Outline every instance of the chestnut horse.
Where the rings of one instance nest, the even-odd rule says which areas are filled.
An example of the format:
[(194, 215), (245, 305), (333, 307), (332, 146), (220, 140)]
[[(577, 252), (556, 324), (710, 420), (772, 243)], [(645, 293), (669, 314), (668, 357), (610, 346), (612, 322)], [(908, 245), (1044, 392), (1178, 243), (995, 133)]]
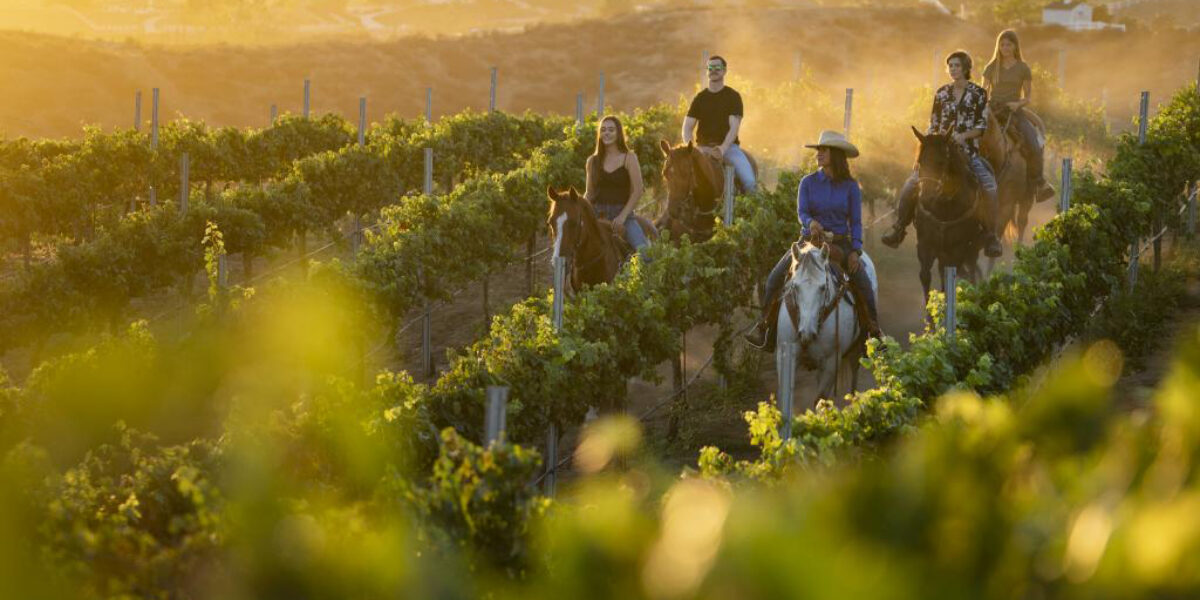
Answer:
[[(997, 233), (1015, 241), (1017, 245), (1023, 244), (1030, 211), (1034, 201), (1033, 195), (1036, 191), (1028, 186), (1026, 179), (1026, 164), (1018, 147), (1023, 142), (1011, 116), (1003, 122), (996, 119), (994, 115), (989, 115), (988, 127), (981, 141), (981, 152), (995, 170), (999, 199), (998, 218), (1000, 222)], [(1044, 139), (1044, 125), (1040, 117), (1027, 108), (1021, 108)], [(1015, 232), (1008, 234), (1009, 224), (1015, 225)]]
[[(667, 187), (668, 199), (666, 208), (654, 223), (659, 230), (665, 229), (671, 232), (671, 240), (678, 240), (686, 233), (694, 243), (706, 241), (713, 235), (715, 215), (721, 203), (725, 182), (721, 163), (692, 143), (671, 147), (667, 141), (660, 139), (660, 148), (665, 157), (663, 175)], [(753, 167), (757, 174), (757, 164), (750, 158)]]
[(621, 243), (607, 221), (598, 218), (589, 202), (572, 187), (565, 191), (557, 191), (551, 186), (546, 191), (551, 203), (547, 220), (553, 245), (553, 257), (565, 257), (567, 266), (567, 280), (575, 293), (587, 286), (611, 282), (619, 269), (622, 259)]

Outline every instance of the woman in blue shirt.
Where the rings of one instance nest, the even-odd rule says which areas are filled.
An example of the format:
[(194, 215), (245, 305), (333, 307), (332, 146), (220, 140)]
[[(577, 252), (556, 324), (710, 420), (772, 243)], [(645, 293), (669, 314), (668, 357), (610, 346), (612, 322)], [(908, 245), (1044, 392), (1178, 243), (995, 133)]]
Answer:
[[(871, 320), (865, 324), (870, 336), (879, 336), (876, 302), (868, 275), (861, 265), (862, 242), (861, 191), (857, 181), (851, 175), (847, 159), (859, 156), (857, 148), (836, 131), (823, 131), (817, 143), (805, 146), (816, 149), (819, 170), (806, 176), (798, 186), (797, 213), (805, 238), (822, 237), (841, 250), (842, 266), (857, 290), (857, 296), (866, 302)], [(750, 344), (765, 349), (772, 318), (776, 314), (777, 302), (791, 263), (790, 248), (776, 264), (767, 278), (762, 319), (746, 337)]]

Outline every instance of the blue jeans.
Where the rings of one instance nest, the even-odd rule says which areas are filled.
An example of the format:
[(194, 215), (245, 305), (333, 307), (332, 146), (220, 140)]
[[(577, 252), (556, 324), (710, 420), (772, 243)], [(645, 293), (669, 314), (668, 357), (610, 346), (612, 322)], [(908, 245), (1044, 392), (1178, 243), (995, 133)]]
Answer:
[[(636, 250), (644, 257), (643, 249), (650, 244), (639, 222), (631, 212), (626, 219), (624, 225), (625, 238), (629, 243)], [(607, 204), (597, 204), (594, 207), (599, 216), (610, 221), (614, 220), (620, 213), (623, 208), (623, 205)]]
[(985, 230), (989, 231), (996, 235), (1000, 234), (998, 220), (999, 209), (998, 196), (998, 188), (992, 168), (986, 159), (977, 154), (969, 163), (969, 168), (976, 177), (988, 202), (988, 211), (992, 221), (985, 224)]
[(728, 164), (734, 166), (735, 176), (741, 184), (743, 189), (747, 194), (752, 193), (756, 190), (756, 180), (753, 168), (748, 158), (738, 144), (732, 144), (728, 151), (724, 153), (724, 161)]

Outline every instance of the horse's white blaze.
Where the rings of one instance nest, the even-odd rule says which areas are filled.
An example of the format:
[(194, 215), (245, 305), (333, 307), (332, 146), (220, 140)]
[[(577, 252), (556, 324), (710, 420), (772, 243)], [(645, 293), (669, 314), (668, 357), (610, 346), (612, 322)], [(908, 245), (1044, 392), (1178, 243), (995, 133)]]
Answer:
[(554, 246), (552, 256), (552, 260), (561, 256), (561, 246), (565, 224), (568, 217), (567, 213), (563, 212), (556, 220), (556, 225), (555, 230), (556, 234), (554, 242)]

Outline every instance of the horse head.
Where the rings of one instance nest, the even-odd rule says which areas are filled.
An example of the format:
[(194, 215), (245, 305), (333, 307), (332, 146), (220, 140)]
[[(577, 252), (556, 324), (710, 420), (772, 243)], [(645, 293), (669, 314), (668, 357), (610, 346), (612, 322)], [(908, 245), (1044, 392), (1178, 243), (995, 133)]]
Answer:
[(548, 186), (547, 193), (550, 204), (547, 220), (553, 245), (552, 258), (562, 257), (573, 260), (583, 241), (584, 221), (585, 216), (590, 213), (590, 207), (574, 187), (560, 191)]
[(943, 134), (923, 134), (914, 127), (913, 132), (920, 142), (918, 152), (918, 188), (920, 201), (928, 205), (936, 201), (948, 202), (954, 199), (965, 186), (968, 171), (965, 155), (951, 136)]
[(792, 244), (791, 251), (792, 261), (789, 280), (785, 287), (785, 294), (791, 295), (798, 312), (796, 324), (799, 340), (803, 346), (813, 342), (819, 332), (822, 311), (835, 291), (835, 283), (829, 271), (829, 255), (827, 246), (817, 246), (807, 242), (801, 243), (797, 242)]
[(712, 217), (719, 194), (719, 177), (723, 177), (714, 161), (691, 142), (673, 147), (665, 140), (660, 140), (660, 149), (665, 157), (662, 174), (666, 184), (668, 200), (668, 211), (673, 218), (683, 218), (684, 213), (691, 217), (686, 225), (693, 230), (711, 231)]

